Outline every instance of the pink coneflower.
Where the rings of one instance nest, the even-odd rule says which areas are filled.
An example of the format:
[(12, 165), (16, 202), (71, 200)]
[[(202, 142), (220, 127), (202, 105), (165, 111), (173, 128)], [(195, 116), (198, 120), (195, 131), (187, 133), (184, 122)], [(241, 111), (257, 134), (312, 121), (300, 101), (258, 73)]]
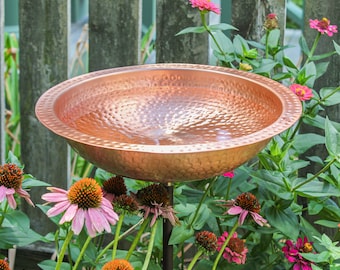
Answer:
[(116, 196), (119, 196), (127, 193), (127, 188), (124, 181), (124, 178), (120, 176), (114, 176), (103, 182), (102, 190), (103, 192), (103, 196), (111, 202), (113, 201)]
[(243, 224), (248, 214), (250, 214), (255, 222), (261, 226), (265, 225), (268, 221), (262, 217), (259, 213), (261, 209), (260, 205), (256, 197), (252, 194), (248, 192), (239, 195), (236, 199), (237, 200), (230, 200), (226, 202), (227, 203), (222, 206), (225, 206), (229, 208), (229, 209), (226, 213), (230, 215), (239, 215), (239, 221), (238, 219), (239, 226)]
[(217, 249), (217, 239), (216, 235), (212, 232), (206, 231), (201, 231), (196, 234), (195, 241), (199, 249), (202, 249), (203, 252), (209, 254), (214, 253)]
[(313, 96), (312, 90), (306, 86), (305, 86), (298, 84), (293, 84), (288, 88), (290, 88), (292, 92), (296, 94), (301, 101), (305, 101), (310, 100)]
[(310, 243), (306, 237), (304, 237), (303, 241), (302, 238), (298, 238), (298, 239), (295, 245), (291, 240), (287, 240), (284, 247), (282, 248), (282, 252), (283, 250), (285, 256), (289, 262), (294, 264), (292, 269), (295, 270), (301, 270), (299, 269), (308, 270), (312, 270), (312, 266), (313, 262), (309, 261), (306, 259), (302, 257), (301, 253), (309, 253), (313, 251), (312, 241)]
[(7, 260), (7, 258), (3, 259), (0, 259), (0, 270), (11, 270)]
[(72, 222), (72, 231), (77, 235), (80, 233), (85, 223), (88, 233), (90, 237), (96, 237), (96, 231), (100, 233), (104, 231), (111, 232), (110, 224), (114, 225), (118, 221), (118, 216), (114, 211), (111, 202), (103, 197), (101, 188), (95, 180), (91, 178), (83, 178), (72, 185), (68, 191), (58, 188), (52, 187), (46, 188), (52, 192), (45, 194), (41, 198), (48, 202), (55, 203), (57, 204), (46, 212), (48, 216), (52, 217), (65, 212), (62, 217), (59, 223), (62, 224), (66, 222)]
[[(226, 260), (231, 263), (233, 262), (237, 264), (245, 264), (246, 259), (246, 255), (248, 251), (249, 250), (245, 247), (244, 240), (241, 239), (236, 236), (238, 236), (236, 232), (235, 232), (230, 239), (224, 251), (223, 256)], [(218, 245), (217, 250), (220, 251), (220, 250), (227, 239), (229, 234), (227, 233), (229, 232), (225, 232), (218, 238), (217, 245)]]
[(30, 196), (26, 190), (22, 189), (23, 171), (18, 166), (14, 164), (8, 163), (0, 167), (0, 204), (6, 197), (10, 208), (15, 209), (17, 205), (14, 195), (15, 193), (24, 198), (30, 205), (34, 206), (33, 202), (30, 200)]
[(174, 208), (170, 205), (170, 200), (169, 195), (164, 185), (160, 184), (153, 184), (138, 191), (136, 195), (137, 200), (140, 204), (139, 208), (144, 212), (144, 216), (145, 220), (151, 213), (153, 216), (150, 225), (152, 227), (156, 221), (158, 217), (162, 217), (168, 219), (172, 225), (176, 225), (179, 221), (175, 214)]
[(107, 262), (102, 268), (102, 270), (132, 270), (134, 269), (130, 263), (127, 260), (123, 259), (114, 259), (114, 260)]
[(219, 14), (221, 13), (220, 9), (217, 5), (213, 3), (209, 0), (189, 0), (193, 8), (199, 8), (200, 11), (211, 11), (217, 14)]
[(337, 27), (337, 25), (330, 25), (330, 20), (326, 18), (321, 19), (320, 21), (316, 19), (314, 20), (310, 19), (309, 21), (309, 25), (311, 29), (315, 29), (322, 34), (326, 34), (331, 37), (333, 34), (338, 32)]
[(235, 175), (234, 171), (229, 171), (224, 173), (221, 175), (228, 178), (233, 178)]

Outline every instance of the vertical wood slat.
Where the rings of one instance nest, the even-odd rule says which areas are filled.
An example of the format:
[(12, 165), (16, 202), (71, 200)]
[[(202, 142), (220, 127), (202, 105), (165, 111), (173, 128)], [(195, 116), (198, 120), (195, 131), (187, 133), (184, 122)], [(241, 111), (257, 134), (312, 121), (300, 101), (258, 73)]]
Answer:
[(90, 71), (99, 70), (114, 67), (133, 65), (139, 64), (141, 23), (141, 0), (114, 0), (91, 0), (89, 3), (89, 67)]
[(5, 103), (4, 84), (4, 53), (3, 55), (4, 47), (4, 0), (0, 0), (0, 161), (2, 165), (5, 161)]
[[(66, 140), (54, 134), (40, 124), (35, 115), (35, 104), (37, 100), (46, 90), (60, 82), (67, 79), (68, 73), (68, 18), (69, 0), (21, 0), (19, 4), (20, 62), (20, 77), (19, 81), (20, 97), (21, 129), (21, 153), (22, 161), (25, 166), (25, 172), (33, 175), (38, 179), (48, 182), (53, 186), (65, 188), (69, 175), (69, 152)], [(46, 216), (40, 209), (32, 208), (23, 202), (22, 207), (31, 218), (31, 225), (33, 229), (43, 234), (53, 230), (52, 224)], [(35, 203), (41, 203), (41, 195), (47, 192), (45, 188), (35, 188), (30, 192), (32, 199)]]
[(240, 30), (237, 33), (250, 40), (259, 41), (264, 34), (263, 25), (267, 15), (270, 13), (275, 13), (278, 18), (281, 31), (281, 36), (284, 37), (284, 31), (286, 24), (286, 0), (247, 0), (243, 1), (232, 1), (232, 24)]
[(175, 36), (179, 31), (187, 27), (196, 26), (201, 26), (201, 20), (198, 10), (192, 8), (188, 1), (184, 0), (174, 0), (170, 1), (166, 0), (156, 0), (156, 62), (161, 63), (174, 62), (181, 63), (185, 63), (208, 64), (209, 47), (208, 36), (207, 34), (187, 34), (179, 36)]

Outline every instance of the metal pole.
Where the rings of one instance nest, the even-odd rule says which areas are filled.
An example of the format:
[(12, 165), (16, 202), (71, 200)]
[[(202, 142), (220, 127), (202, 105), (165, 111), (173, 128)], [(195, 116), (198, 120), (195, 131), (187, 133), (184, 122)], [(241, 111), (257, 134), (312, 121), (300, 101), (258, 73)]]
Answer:
[[(163, 222), (163, 270), (172, 270), (173, 268), (173, 246), (168, 244), (169, 243), (169, 239), (171, 235), (172, 231), (172, 225), (168, 219), (164, 219)], [(173, 202), (173, 185), (170, 183), (168, 183), (167, 188), (170, 199), (170, 203), (172, 206)]]

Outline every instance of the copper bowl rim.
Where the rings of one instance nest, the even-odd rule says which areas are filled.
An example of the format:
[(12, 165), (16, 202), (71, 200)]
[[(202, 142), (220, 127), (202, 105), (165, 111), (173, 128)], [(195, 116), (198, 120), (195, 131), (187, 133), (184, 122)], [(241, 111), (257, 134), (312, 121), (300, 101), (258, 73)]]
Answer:
[[(102, 148), (127, 151), (155, 153), (162, 153), (173, 154), (214, 151), (234, 148), (257, 143), (258, 142), (268, 140), (289, 128), (300, 118), (302, 111), (302, 107), (301, 102), (298, 98), (292, 91), (282, 84), (273, 80), (257, 74), (223, 67), (197, 64), (166, 63), (154, 64), (130, 66), (108, 69), (92, 72), (72, 78), (58, 84), (44, 92), (38, 100), (35, 107), (35, 112), (38, 119), (43, 125), (56, 134), (68, 140), (84, 144)], [(251, 134), (240, 137), (230, 139), (227, 141), (216, 141), (197, 144), (179, 145), (152, 145), (125, 143), (108, 140), (82, 133), (75, 129), (70, 127), (60, 120), (54, 110), (54, 104), (58, 97), (66, 92), (73, 87), (94, 80), (98, 80), (103, 77), (122, 74), (123, 73), (132, 73), (137, 71), (170, 70), (185, 70), (210, 72), (217, 73), (240, 78), (245, 81), (250, 81), (259, 85), (269, 91), (281, 101), (282, 105), (282, 112), (278, 119), (270, 125)]]

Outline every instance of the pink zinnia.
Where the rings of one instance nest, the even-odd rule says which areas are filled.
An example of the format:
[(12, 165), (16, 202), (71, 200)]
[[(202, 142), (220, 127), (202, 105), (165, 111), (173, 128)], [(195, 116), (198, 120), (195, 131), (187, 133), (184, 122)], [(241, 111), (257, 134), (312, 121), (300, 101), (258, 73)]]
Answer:
[(224, 173), (223, 172), (222, 176), (230, 178), (233, 178), (235, 176), (234, 171), (229, 171)]
[(282, 248), (282, 252), (283, 250), (285, 256), (290, 263), (294, 263), (293, 270), (301, 270), (299, 269), (308, 270), (312, 270), (311, 262), (301, 256), (301, 253), (308, 253), (312, 252), (313, 249), (312, 242), (309, 242), (307, 238), (305, 236), (303, 240), (299, 237), (295, 245), (291, 240), (287, 240), (284, 247)]
[(292, 91), (292, 92), (296, 94), (301, 101), (305, 101), (310, 100), (313, 96), (312, 90), (306, 86), (305, 86), (298, 84), (293, 84), (289, 87)]
[[(233, 262), (237, 264), (245, 264), (246, 259), (246, 255), (248, 251), (244, 244), (244, 240), (241, 239), (237, 237), (237, 233), (235, 232), (230, 239), (224, 251), (223, 256), (227, 261), (231, 263)], [(221, 248), (225, 242), (228, 236), (228, 232), (224, 232), (218, 239), (217, 244), (218, 245), (217, 249), (219, 252)]]
[(262, 226), (266, 224), (267, 220), (262, 217), (259, 213), (261, 209), (260, 205), (256, 197), (252, 194), (248, 192), (239, 195), (236, 199), (237, 200), (230, 200), (226, 202), (227, 203), (222, 206), (225, 206), (229, 208), (229, 209), (226, 213), (230, 215), (239, 215), (239, 221), (238, 219), (239, 226), (243, 224), (249, 213), (253, 219), (258, 225)]
[(10, 207), (14, 209), (18, 206), (14, 197), (15, 193), (24, 198), (30, 205), (34, 206), (33, 202), (30, 200), (30, 196), (26, 190), (22, 189), (23, 171), (18, 166), (14, 164), (8, 163), (0, 167), (0, 203), (6, 198)]
[(45, 201), (57, 204), (46, 212), (50, 218), (64, 212), (58, 224), (62, 224), (66, 222), (72, 222), (72, 231), (77, 235), (80, 233), (85, 223), (88, 233), (90, 237), (95, 237), (97, 232), (101, 233), (105, 230), (107, 232), (111, 232), (110, 224), (115, 225), (118, 220), (118, 216), (114, 211), (111, 202), (104, 198), (102, 192), (101, 188), (95, 180), (91, 178), (83, 178), (72, 185), (68, 191), (54, 187), (46, 188), (52, 192), (42, 195), (42, 197)]
[(209, 0), (189, 0), (193, 8), (199, 8), (200, 11), (211, 11), (217, 14), (220, 14), (220, 8)]
[(333, 34), (338, 32), (337, 27), (336, 25), (330, 25), (330, 20), (326, 18), (321, 19), (320, 21), (316, 19), (314, 20), (310, 19), (309, 22), (310, 27), (311, 29), (315, 29), (321, 33), (322, 34), (326, 34), (331, 37)]

